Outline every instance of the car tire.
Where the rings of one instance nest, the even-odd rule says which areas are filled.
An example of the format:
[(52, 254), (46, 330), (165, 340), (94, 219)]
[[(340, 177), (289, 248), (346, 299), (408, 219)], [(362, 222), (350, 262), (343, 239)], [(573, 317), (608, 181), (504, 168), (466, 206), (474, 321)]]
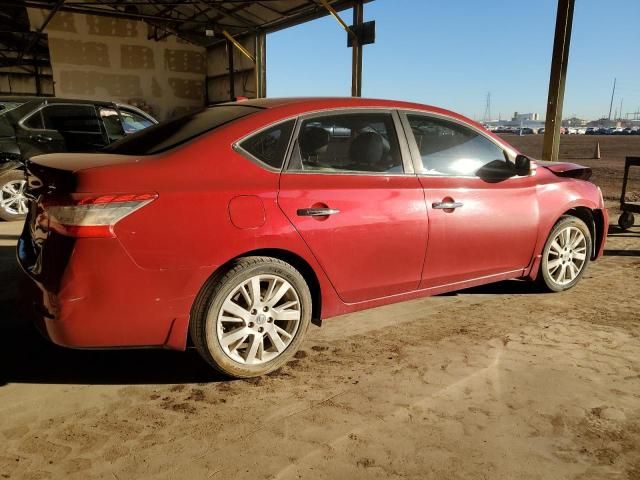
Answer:
[(17, 170), (10, 170), (0, 176), (0, 219), (7, 221), (13, 221), (24, 220), (27, 214), (26, 207), (26, 200), (23, 196), (26, 181), (24, 172)]
[(547, 291), (558, 292), (567, 290), (575, 286), (581, 278), (589, 263), (592, 250), (592, 239), (590, 230), (582, 220), (573, 216), (562, 216), (552, 230), (543, 249), (538, 280), (541, 287)]
[(281, 367), (295, 354), (302, 342), (311, 320), (312, 300), (308, 285), (303, 277), (293, 266), (277, 258), (252, 256), (238, 259), (227, 269), (213, 276), (206, 284), (194, 303), (190, 325), (191, 338), (201, 356), (213, 367), (227, 376), (235, 378), (249, 378), (264, 375)]

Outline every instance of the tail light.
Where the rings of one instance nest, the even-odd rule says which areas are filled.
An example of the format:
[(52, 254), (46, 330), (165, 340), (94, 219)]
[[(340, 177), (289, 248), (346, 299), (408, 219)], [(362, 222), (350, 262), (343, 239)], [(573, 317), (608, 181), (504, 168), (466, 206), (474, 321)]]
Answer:
[(81, 197), (77, 194), (72, 195), (72, 200), (65, 202), (52, 202), (44, 204), (45, 214), (43, 220), (48, 220), (49, 229), (56, 231), (60, 234), (76, 238), (97, 237), (109, 238), (115, 236), (113, 228), (117, 222), (156, 199), (158, 194), (151, 193), (149, 194), (127, 194), (105, 195), (90, 197)]

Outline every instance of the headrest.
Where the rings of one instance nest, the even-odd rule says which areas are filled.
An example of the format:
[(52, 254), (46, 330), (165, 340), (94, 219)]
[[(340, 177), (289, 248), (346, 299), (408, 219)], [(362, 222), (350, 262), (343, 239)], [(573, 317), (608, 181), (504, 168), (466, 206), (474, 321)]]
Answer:
[(328, 145), (329, 141), (329, 133), (323, 128), (316, 126), (307, 126), (302, 133), (299, 142), (302, 155), (306, 157), (312, 154), (316, 154), (319, 149)]
[(374, 165), (382, 161), (384, 153), (384, 143), (381, 135), (375, 132), (366, 131), (359, 134), (352, 142), (350, 146), (349, 155), (352, 162), (357, 163), (366, 163), (370, 165)]

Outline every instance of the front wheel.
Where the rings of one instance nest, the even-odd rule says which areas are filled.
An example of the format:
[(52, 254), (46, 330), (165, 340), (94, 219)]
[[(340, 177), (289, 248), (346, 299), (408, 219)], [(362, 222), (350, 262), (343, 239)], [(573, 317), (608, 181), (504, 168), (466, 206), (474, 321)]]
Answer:
[(551, 291), (556, 292), (567, 290), (576, 285), (582, 276), (589, 262), (592, 249), (592, 241), (591, 234), (586, 224), (578, 218), (571, 216), (563, 216), (552, 230), (544, 247), (538, 278), (543, 287)]
[(195, 304), (190, 328), (191, 336), (198, 351), (209, 364), (226, 375), (237, 378), (249, 378), (266, 374), (282, 366), (299, 348), (311, 320), (312, 301), (309, 289), (302, 275), (288, 263), (269, 257), (246, 257), (240, 259), (227, 271), (210, 279)]

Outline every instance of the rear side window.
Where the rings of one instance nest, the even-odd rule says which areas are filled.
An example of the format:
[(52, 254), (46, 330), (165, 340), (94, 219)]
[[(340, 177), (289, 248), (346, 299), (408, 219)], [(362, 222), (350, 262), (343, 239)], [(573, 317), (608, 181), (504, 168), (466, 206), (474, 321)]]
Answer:
[(359, 172), (392, 174), (403, 173), (402, 160), (392, 115), (388, 113), (350, 113), (322, 116), (309, 119), (302, 123), (299, 135), (292, 154), (289, 170), (311, 172), (333, 172), (338, 173)]
[(131, 134), (149, 127), (156, 124), (149, 119), (135, 112), (126, 109), (120, 108), (120, 112), (122, 119), (123, 124), (123, 128), (126, 134)]
[(275, 169), (281, 169), (283, 164), (286, 151), (294, 126), (294, 120), (291, 120), (272, 127), (250, 137), (239, 144), (241, 148), (262, 162)]
[(132, 155), (149, 155), (159, 153), (177, 146), (223, 125), (261, 110), (262, 108), (248, 105), (220, 105), (203, 109), (150, 127), (127, 136), (107, 147), (104, 151), (115, 154)]
[(63, 132), (101, 133), (100, 124), (96, 112), (95, 107), (91, 105), (50, 105), (43, 108), (41, 111), (45, 129), (55, 130)]
[(29, 117), (23, 122), (24, 126), (31, 129), (44, 129), (44, 125), (42, 116), (42, 112), (40, 109)]

